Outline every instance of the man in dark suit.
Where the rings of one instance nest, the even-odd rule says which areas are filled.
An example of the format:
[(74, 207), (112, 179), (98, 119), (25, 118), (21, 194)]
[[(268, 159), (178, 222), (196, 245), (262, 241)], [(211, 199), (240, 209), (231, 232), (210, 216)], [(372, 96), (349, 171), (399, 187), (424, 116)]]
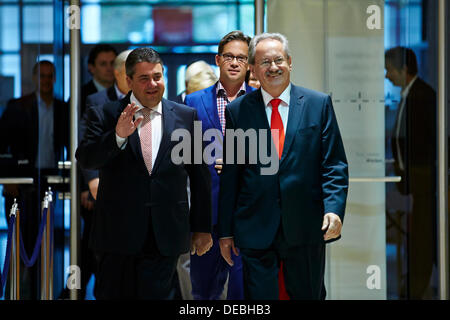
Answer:
[[(79, 296), (80, 299), (84, 299), (86, 291), (86, 287), (92, 274), (95, 274), (96, 269), (94, 256), (92, 252), (88, 247), (90, 231), (92, 223), (93, 210), (97, 193), (99, 181), (98, 170), (87, 170), (81, 168), (83, 178), (87, 185), (90, 193), (89, 197), (84, 196), (81, 198), (84, 210), (81, 211), (84, 223), (83, 232), (81, 239), (81, 268), (82, 272), (81, 285), (81, 290)], [(86, 107), (97, 106), (102, 106), (109, 102), (120, 100), (125, 97), (129, 90), (128, 84), (126, 78), (125, 62), (131, 50), (127, 50), (120, 53), (114, 61), (114, 77), (115, 81), (113, 85), (107, 89), (98, 92), (88, 96), (86, 100)], [(86, 130), (87, 120), (87, 115), (85, 112), (79, 124), (79, 141), (81, 141)]]
[[(179, 255), (189, 250), (189, 242), (192, 232), (191, 251), (201, 256), (212, 246), (211, 231), (211, 184), (206, 164), (183, 163), (177, 166), (171, 159), (171, 151), (176, 142), (171, 140), (171, 133), (177, 129), (183, 129), (192, 135), (196, 116), (195, 109), (163, 99), (164, 88), (163, 63), (157, 52), (149, 48), (137, 48), (130, 53), (126, 62), (127, 81), (131, 90), (123, 100), (88, 109), (88, 124), (86, 132), (77, 150), (76, 156), (83, 168), (98, 169), (100, 179), (90, 244), (92, 249), (98, 254), (99, 264), (95, 296), (99, 299), (133, 298), (138, 299), (170, 299), (176, 265)], [(188, 176), (191, 184), (191, 206), (189, 211), (186, 187)]]
[[(80, 113), (79, 132), (82, 132), (85, 125), (81, 119), (84, 115), (87, 108), (87, 97), (106, 90), (114, 86), (114, 64), (117, 54), (116, 49), (110, 45), (106, 44), (98, 44), (90, 51), (88, 59), (88, 69), (93, 78), (81, 87), (80, 100)], [(87, 170), (80, 169), (79, 172), (80, 205), (80, 214), (84, 221), (88, 221), (87, 226), (89, 229), (89, 220), (93, 213), (94, 206), (95, 202), (90, 192), (96, 185), (95, 174)], [(90, 274), (91, 266), (83, 274), (82, 285), (82, 289), (78, 297), (84, 300), (85, 285), (87, 275)], [(68, 295), (67, 289), (63, 294)], [(83, 269), (87, 269), (84, 264)], [(89, 180), (91, 185), (88, 184)]]
[[(220, 68), (220, 77), (217, 83), (205, 89), (187, 95), (184, 103), (197, 109), (198, 117), (202, 122), (203, 133), (212, 128), (219, 130), (224, 134), (225, 124), (225, 109), (227, 104), (239, 97), (254, 90), (244, 82), (248, 66), (247, 62), (248, 56), (248, 45), (251, 39), (240, 31), (232, 31), (221, 39), (216, 57), (216, 63)], [(233, 255), (234, 266), (230, 267), (221, 256), (217, 235), (217, 220), (219, 185), (219, 177), (212, 163), (209, 167), (211, 175), (212, 185), (213, 222), (214, 229), (213, 236), (214, 243), (212, 249), (202, 257), (191, 256), (190, 271), (193, 297), (198, 300), (214, 300), (219, 298), (222, 293), (228, 275), (227, 300), (238, 300), (243, 299), (242, 268), (242, 262), (239, 256)], [(215, 144), (219, 147), (218, 141), (214, 141)]]
[[(35, 180), (34, 185), (5, 185), (4, 193), (5, 199), (5, 213), (9, 214), (14, 198), (18, 199), (21, 212), (21, 229), (26, 250), (30, 256), (37, 236), (40, 217), (40, 204), (47, 189), (45, 175), (54, 175), (57, 168), (57, 162), (63, 160), (64, 148), (68, 148), (69, 140), (69, 114), (68, 105), (54, 96), (53, 88), (56, 77), (54, 65), (50, 61), (42, 60), (35, 64), (32, 73), (33, 81), (36, 87), (36, 91), (17, 99), (10, 100), (0, 120), (0, 153), (10, 153), (14, 159), (22, 164), (21, 173), (27, 171)], [(22, 291), (21, 296), (25, 299), (38, 299), (37, 288), (38, 283), (37, 276), (37, 269), (36, 265), (26, 270), (28, 279), (22, 286), (27, 291)]]
[(436, 136), (437, 119), (436, 94), (434, 90), (418, 76), (417, 58), (411, 49), (403, 47), (396, 47), (386, 51), (385, 58), (386, 77), (396, 86), (401, 87), (401, 100), (399, 105), (393, 134), (391, 139), (393, 155), (395, 160), (394, 167), (396, 175), (401, 176), (402, 180), (396, 185), (400, 194), (409, 196), (412, 200), (412, 206), (407, 215), (407, 255), (408, 273), (405, 285), (407, 289), (407, 298), (412, 299), (430, 298), (430, 284), (433, 265), (436, 261), (436, 188), (437, 161)]
[(80, 115), (83, 115), (86, 108), (86, 100), (88, 96), (111, 87), (114, 83), (114, 62), (117, 55), (117, 52), (115, 48), (107, 44), (98, 44), (90, 51), (88, 59), (88, 68), (89, 72), (92, 76), (92, 79), (86, 83), (81, 88)]
[[(252, 147), (250, 142), (235, 148), (234, 157), (224, 156), (224, 165), (220, 180), (219, 225), (220, 246), (223, 258), (231, 264), (230, 251), (239, 251), (243, 261), (245, 298), (250, 299), (279, 299), (278, 276), (280, 262), (282, 262), (287, 293), (291, 299), (324, 299), (325, 242), (340, 236), (345, 209), (348, 186), (348, 168), (343, 145), (330, 97), (321, 93), (290, 84), (291, 61), (286, 38), (280, 34), (264, 34), (253, 37), (249, 47), (249, 67), (261, 84), (261, 88), (235, 100), (226, 108), (226, 129), (253, 129), (260, 133), (257, 137), (257, 145)], [(255, 163), (236, 164), (236, 157), (243, 156), (247, 159), (257, 150), (272, 157), (270, 166), (278, 169), (275, 174), (264, 171), (269, 168), (259, 158)], [(228, 131), (225, 138), (226, 152), (233, 146), (234, 141)]]

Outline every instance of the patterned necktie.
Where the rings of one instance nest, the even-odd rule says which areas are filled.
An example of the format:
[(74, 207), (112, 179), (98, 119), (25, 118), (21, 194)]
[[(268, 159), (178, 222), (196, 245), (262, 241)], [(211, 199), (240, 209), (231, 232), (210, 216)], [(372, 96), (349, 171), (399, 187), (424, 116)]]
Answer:
[(143, 121), (141, 122), (140, 133), (139, 131), (142, 153), (145, 164), (148, 170), (149, 174), (151, 174), (152, 168), (152, 131), (150, 117), (151, 110), (145, 106), (141, 111), (144, 117)]
[(278, 99), (272, 99), (270, 102), (272, 106), (271, 121), (271, 128), (273, 138), (274, 136), (274, 130), (278, 130), (278, 141), (274, 141), (279, 157), (279, 159), (281, 159), (284, 143), (285, 138), (284, 129), (282, 121), (280, 114), (278, 110), (278, 107), (282, 100)]

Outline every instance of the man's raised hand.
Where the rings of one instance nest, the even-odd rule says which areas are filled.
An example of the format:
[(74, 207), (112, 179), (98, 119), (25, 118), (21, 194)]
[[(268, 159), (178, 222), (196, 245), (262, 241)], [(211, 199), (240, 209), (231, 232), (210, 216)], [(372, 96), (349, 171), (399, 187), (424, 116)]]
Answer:
[(133, 101), (131, 104), (128, 104), (121, 114), (118, 120), (116, 127), (116, 134), (122, 138), (126, 138), (132, 134), (136, 129), (144, 118), (141, 116), (134, 119), (134, 115), (139, 108)]

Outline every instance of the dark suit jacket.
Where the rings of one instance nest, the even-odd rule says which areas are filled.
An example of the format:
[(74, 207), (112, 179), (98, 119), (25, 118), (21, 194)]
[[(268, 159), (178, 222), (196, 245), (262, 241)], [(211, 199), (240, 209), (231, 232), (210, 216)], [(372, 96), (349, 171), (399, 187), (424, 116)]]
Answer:
[(92, 106), (101, 106), (109, 102), (118, 100), (117, 94), (115, 88), (114, 84), (113, 86), (109, 87), (108, 89), (97, 92), (87, 96), (86, 101), (86, 109)]
[[(197, 91), (186, 96), (185, 100), (185, 104), (197, 109), (198, 118), (202, 123), (202, 131), (204, 132), (209, 129), (215, 129), (222, 130), (220, 123), (217, 106), (216, 84), (199, 91)], [(212, 199), (213, 225), (217, 224), (219, 189), (219, 177), (213, 163), (209, 167), (211, 176), (212, 186)], [(223, 140), (218, 143), (219, 141), (214, 140), (213, 142), (208, 142), (204, 143), (204, 148), (211, 143), (215, 143), (216, 150), (221, 149)], [(254, 91), (254, 89), (246, 84), (246, 93)]]
[[(100, 91), (90, 95), (86, 98), (86, 109), (87, 109), (93, 106), (102, 106), (107, 103), (118, 100), (118, 99), (114, 85), (113, 86), (105, 90)], [(87, 122), (87, 116), (86, 111), (82, 117), (79, 124), (78, 136), (78, 140), (81, 141), (83, 137), (86, 130)], [(89, 170), (81, 168), (82, 173), (86, 182), (88, 182), (93, 179), (98, 178), (98, 170)]]
[(182, 104), (186, 103), (185, 102), (183, 98), (183, 94), (185, 93), (183, 90), (183, 92), (176, 96), (174, 100), (172, 101)]
[(86, 105), (88, 95), (89, 96), (98, 92), (97, 88), (94, 83), (93, 80), (90, 80), (90, 81), (84, 84), (81, 88), (80, 99), (81, 97), (80, 106), (80, 116), (82, 116), (87, 108)]
[[(343, 222), (348, 186), (348, 166), (341, 137), (330, 97), (322, 93), (292, 85), (290, 97), (289, 115), (283, 151), (277, 174), (271, 175), (261, 175), (260, 170), (263, 166), (258, 158), (257, 164), (247, 164), (241, 165), (229, 164), (225, 153), (225, 163), (220, 181), (219, 222), (219, 237), (233, 236), (237, 246), (242, 248), (265, 249), (272, 244), (281, 222), (287, 242), (292, 246), (323, 243), (322, 223), (324, 214), (330, 212), (337, 213)], [(273, 143), (260, 89), (235, 100), (226, 109), (226, 129), (268, 129), (268, 148)], [(246, 160), (249, 156), (248, 143), (245, 147)], [(268, 149), (265, 154), (271, 155)]]
[[(84, 168), (99, 170), (100, 181), (90, 245), (95, 251), (125, 254), (136, 254), (140, 252), (146, 240), (150, 218), (158, 249), (162, 255), (173, 256), (189, 251), (190, 232), (211, 232), (211, 196), (210, 178), (206, 165), (185, 164), (177, 165), (171, 161), (171, 150), (178, 143), (171, 140), (170, 135), (175, 129), (183, 128), (193, 133), (196, 110), (164, 99), (162, 100), (163, 136), (151, 175), (149, 175), (143, 159), (139, 137), (137, 130), (129, 137), (126, 147), (122, 150), (117, 146), (115, 128), (119, 116), (130, 100), (130, 92), (124, 99), (106, 104), (102, 107), (93, 107), (87, 110), (88, 122), (87, 130), (76, 152), (76, 157)], [(191, 183), (191, 206), (189, 210), (186, 188), (188, 175)]]
[[(36, 93), (32, 93), (17, 99), (13, 99), (9, 101), (5, 110), (0, 120), (0, 153), (5, 153), (9, 151), (17, 160), (28, 160), (30, 168), (35, 168), (35, 162), (38, 151), (39, 131), (39, 122), (38, 105)], [(56, 161), (63, 160), (64, 148), (69, 146), (69, 109), (67, 104), (60, 100), (54, 99), (53, 106), (54, 110), (53, 129), (53, 143)], [(57, 163), (55, 163), (55, 168), (57, 168)]]
[[(435, 185), (437, 151), (436, 146), (437, 111), (436, 98), (436, 93), (430, 86), (421, 79), (417, 78), (411, 87), (405, 103), (404, 111), (401, 119), (399, 119), (397, 114), (396, 124), (391, 142), (393, 150), (393, 154), (396, 161), (394, 166), (396, 174), (402, 177), (402, 181), (397, 184), (399, 191), (403, 194), (408, 194), (413, 193), (416, 195), (429, 196), (434, 193)], [(401, 127), (401, 131), (407, 134), (401, 135), (399, 141), (400, 151), (397, 146), (395, 129), (399, 120)], [(404, 164), (403, 171), (399, 165), (399, 155), (400, 153)]]

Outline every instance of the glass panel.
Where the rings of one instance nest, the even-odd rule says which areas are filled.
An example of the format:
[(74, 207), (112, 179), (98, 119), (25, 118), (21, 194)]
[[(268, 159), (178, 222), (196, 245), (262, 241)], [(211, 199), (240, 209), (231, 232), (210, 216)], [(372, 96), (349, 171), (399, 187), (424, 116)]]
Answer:
[(39, 42), (42, 43), (53, 43), (53, 7), (49, 5), (40, 5), (38, 6), (24, 6), (23, 11), (23, 22), (24, 42), (27, 43)]
[(236, 6), (209, 5), (211, 6), (196, 6), (193, 10), (193, 20), (194, 24), (193, 29), (195, 42), (217, 42), (227, 33), (237, 28), (236, 19)]
[(248, 35), (250, 36), (254, 35), (254, 23), (252, 23), (254, 20), (254, 5), (252, 4), (250, 5), (241, 5), (239, 9), (240, 11), (240, 28), (239, 28), (243, 33)]
[(402, 183), (388, 186), (387, 193), (388, 243), (396, 248), (396, 255), (390, 259), (392, 266), (390, 274), (395, 281), (390, 281), (389, 293), (391, 298), (408, 299), (434, 299), (438, 297), (436, 256), (437, 252), (436, 235), (437, 206), (436, 202), (437, 170), (436, 144), (437, 122), (436, 88), (437, 78), (436, 58), (437, 44), (436, 38), (437, 32), (437, 1), (394, 1), (388, 0), (386, 4), (386, 11), (396, 18), (391, 21), (390, 28), (384, 31), (389, 42), (384, 44), (387, 50), (385, 55), (386, 79), (395, 90), (386, 85), (386, 95), (395, 98), (385, 103), (390, 106), (386, 117), (389, 123), (389, 147), (392, 158), (386, 171), (402, 177)]
[(18, 6), (0, 6), (0, 50), (5, 51), (18, 51), (20, 48), (19, 23), (19, 13)]
[[(360, 0), (284, 1), (268, 0), (268, 31), (284, 33), (288, 37), (293, 58), (293, 71), (291, 77), (293, 83), (331, 94), (334, 107), (346, 150), (351, 178), (342, 239), (328, 246), (326, 280), (328, 299), (436, 299), (438, 287), (436, 257), (436, 163), (436, 149), (437, 21), (437, 1), (406, 0), (370, 1)], [(402, 178), (400, 182), (375, 182), (373, 178), (383, 181), (385, 176)], [(406, 47), (392, 51), (387, 50), (398, 46)]]
[(2, 101), (4, 97), (5, 99), (14, 97), (16, 98), (20, 97), (21, 93), (21, 78), (20, 55), (18, 54), (5, 54), (0, 56), (0, 75), (7, 78), (6, 81), (11, 82), (13, 91), (9, 90), (12, 88), (9, 84), (7, 92), (2, 92)]
[[(151, 43), (153, 40), (153, 27), (151, 17), (151, 6), (133, 6), (117, 5), (113, 6), (86, 5), (82, 6), (81, 15), (82, 25), (81, 29), (82, 43), (96, 43), (100, 42), (113, 43), (127, 42), (136, 43)], [(126, 15), (122, 14), (127, 11)]]

